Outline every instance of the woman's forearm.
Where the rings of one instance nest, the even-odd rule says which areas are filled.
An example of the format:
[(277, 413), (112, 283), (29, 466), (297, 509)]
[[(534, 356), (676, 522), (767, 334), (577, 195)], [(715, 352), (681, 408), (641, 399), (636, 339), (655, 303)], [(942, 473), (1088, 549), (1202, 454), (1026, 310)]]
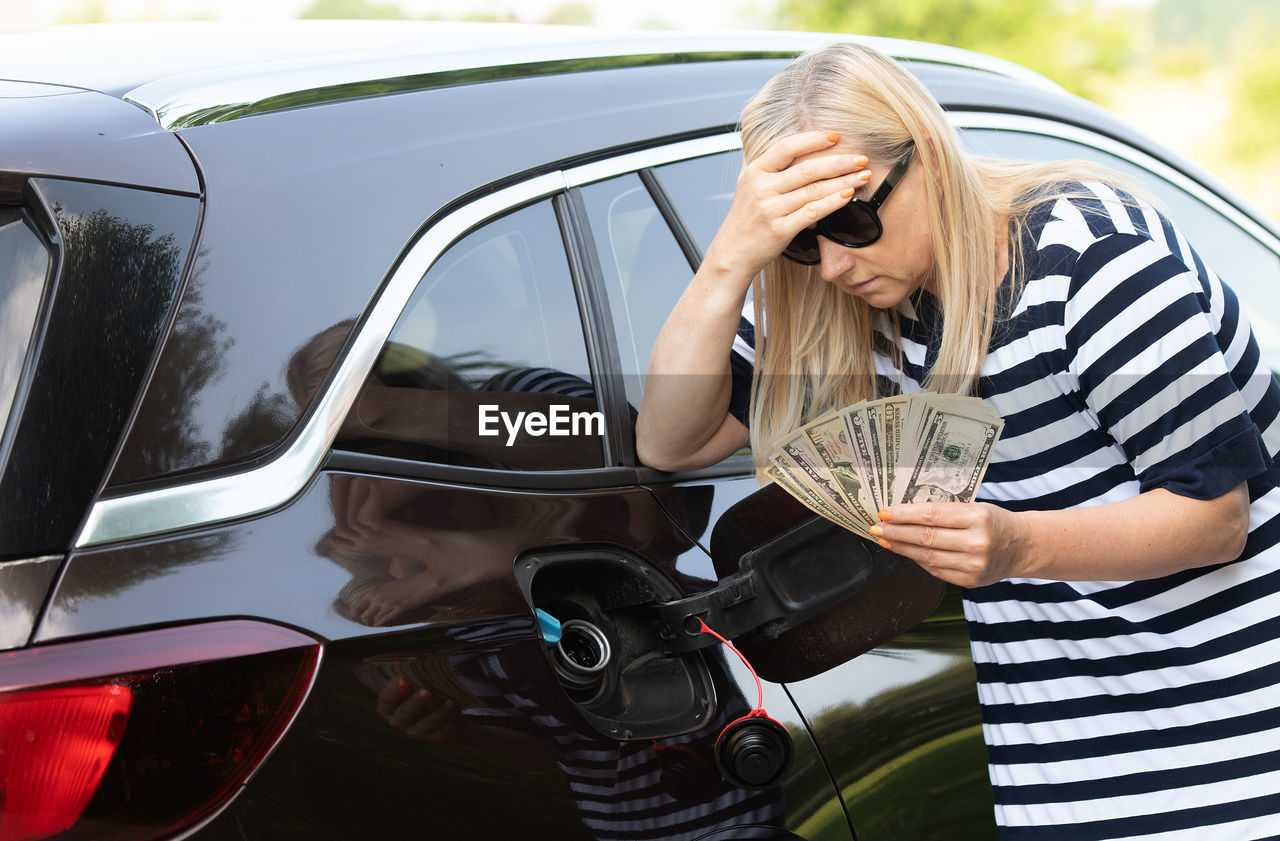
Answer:
[(1127, 500), (1093, 507), (1058, 511), (1033, 511), (1022, 514), (1029, 547), (1021, 576), (1057, 580), (1140, 580), (1158, 577), (1193, 568), (1227, 562), (1239, 556), (1247, 538), (1249, 500), (1246, 486), (1242, 484), (1219, 498), (1200, 501), (1158, 488)]
[(884, 546), (917, 562), (932, 575), (963, 587), (983, 586), (1007, 578), (1118, 581), (1143, 580), (1236, 559), (1243, 549), (1248, 533), (1249, 503), (1247, 486), (1242, 484), (1218, 498), (1200, 501), (1157, 488), (1124, 501), (1068, 510), (1012, 512), (986, 503), (916, 503), (891, 506), (880, 515), (884, 522), (871, 529)]
[(687, 469), (714, 463), (742, 446), (747, 439), (745, 427), (727, 415), (732, 387), (729, 358), (750, 278), (730, 278), (707, 262), (699, 272), (673, 310), (658, 337), (650, 359), (644, 397), (637, 417), (637, 450), (642, 463), (665, 470)]

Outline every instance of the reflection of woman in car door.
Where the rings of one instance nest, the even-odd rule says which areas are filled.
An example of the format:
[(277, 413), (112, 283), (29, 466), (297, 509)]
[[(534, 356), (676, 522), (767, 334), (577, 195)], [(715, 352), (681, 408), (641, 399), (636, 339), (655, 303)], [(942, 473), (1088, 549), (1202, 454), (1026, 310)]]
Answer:
[(656, 740), (619, 741), (596, 733), (571, 709), (558, 686), (552, 683), (543, 658), (525, 648), (510, 647), (450, 657), (453, 669), (478, 702), (464, 710), (451, 700), (399, 681), (388, 682), (378, 696), (378, 710), (389, 724), (425, 741), (466, 745), (521, 763), (553, 762), (564, 776), (590, 837), (603, 841), (695, 841), (716, 830), (738, 827), (783, 827), (785, 814), (781, 787), (749, 791), (723, 783), (713, 760), (711, 742), (719, 729), (747, 711), (749, 706), (726, 676), (718, 651), (710, 660), (720, 702), (717, 717), (707, 733)]
[[(655, 740), (618, 740), (596, 732), (576, 712), (531, 633), (528, 608), (512, 582), (513, 560), (537, 534), (549, 538), (574, 531), (566, 519), (584, 513), (550, 498), (525, 503), (507, 494), (491, 505), (477, 498), (464, 500), (450, 489), (374, 477), (339, 475), (330, 477), (335, 523), (320, 550), (354, 575), (337, 602), (338, 611), (354, 620), (380, 626), (429, 620), (440, 624), (445, 638), (432, 653), (406, 652), (360, 664), (357, 677), (376, 694), (377, 711), (390, 726), (426, 743), (466, 747), (507, 768), (555, 767), (565, 779), (586, 828), (598, 839), (695, 839), (715, 829), (745, 825), (783, 826), (782, 790), (748, 791), (722, 783), (711, 749), (720, 728), (748, 712), (749, 706), (728, 675), (718, 650), (705, 656), (716, 684), (716, 719), (695, 734)], [(591, 512), (617, 522), (642, 553), (663, 556), (688, 546), (672, 544), (668, 521), (640, 522), (622, 500), (595, 500)], [(684, 511), (689, 520), (706, 522), (706, 509)]]
[[(743, 114), (744, 165), (729, 214), (656, 344), (637, 430), (640, 457), (658, 468), (684, 469), (715, 462), (750, 441), (762, 461), (772, 441), (829, 409), (904, 391), (964, 392), (983, 397), (1006, 421), (978, 503), (934, 501), (888, 506), (872, 532), (935, 576), (964, 587), (999, 821), (1005, 839), (1155, 838), (1235, 841), (1280, 837), (1280, 646), (1275, 645), (1280, 594), (1279, 392), (1233, 292), (1199, 259), (1182, 231), (1100, 169), (1083, 163), (1016, 164), (976, 158), (964, 148), (935, 99), (899, 65), (867, 48), (844, 43), (800, 58), (766, 86)], [(754, 383), (730, 375), (735, 336), (755, 367)], [(762, 341), (749, 347), (743, 326), (765, 317)], [(742, 306), (752, 284), (764, 315)]]

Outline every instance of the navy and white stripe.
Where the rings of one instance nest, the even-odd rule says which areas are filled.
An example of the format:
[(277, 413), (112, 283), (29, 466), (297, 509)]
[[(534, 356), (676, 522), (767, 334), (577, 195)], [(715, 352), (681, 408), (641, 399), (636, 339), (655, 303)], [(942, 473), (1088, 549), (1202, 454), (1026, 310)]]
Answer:
[[(1280, 467), (1271, 466), (1280, 449), (1280, 388), (1258, 350), (1238, 300), (1168, 221), (1149, 206), (1118, 195), (1104, 184), (1086, 184), (1032, 212), (1025, 241), (1026, 279), (1016, 300), (1007, 300), (983, 368), (980, 394), (1007, 422), (982, 488), (981, 498), (1017, 510), (1072, 508), (1122, 500), (1155, 487), (1206, 500), (1247, 481), (1251, 497), (1250, 536), (1241, 558), (1229, 563), (1140, 582), (1055, 582), (1015, 578), (965, 592), (1001, 837), (1009, 840), (1134, 838), (1239, 841), (1280, 837)], [(901, 371), (892, 352), (877, 356), (878, 375), (886, 391), (917, 391), (937, 353), (940, 321), (934, 299), (920, 293), (897, 307), (903, 334)], [(884, 317), (882, 345), (892, 332)]]

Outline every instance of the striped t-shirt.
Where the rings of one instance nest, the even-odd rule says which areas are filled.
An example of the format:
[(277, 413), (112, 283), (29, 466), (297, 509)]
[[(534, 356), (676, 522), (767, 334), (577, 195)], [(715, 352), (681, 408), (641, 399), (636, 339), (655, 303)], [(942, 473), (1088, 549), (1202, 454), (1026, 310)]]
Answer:
[[(1251, 497), (1250, 534), (1244, 553), (1233, 562), (1144, 581), (1060, 582), (1014, 578), (964, 592), (1001, 838), (1009, 840), (1134, 838), (1239, 841), (1280, 837), (1280, 502), (1280, 467), (1270, 466), (1280, 447), (1280, 388), (1260, 353), (1237, 299), (1162, 215), (1099, 184), (1072, 187), (1086, 196), (1052, 200), (1032, 212), (1024, 245), (1025, 281), (1005, 306), (983, 366), (979, 393), (1006, 421), (979, 497), (1013, 510), (1066, 509), (1122, 500), (1157, 487), (1199, 499), (1215, 498), (1247, 480)], [(890, 349), (890, 319), (882, 316), (877, 365), (884, 394), (918, 390), (937, 353), (941, 318), (934, 298), (919, 292), (898, 306), (903, 364)], [(743, 329), (734, 350), (749, 361), (754, 343)]]

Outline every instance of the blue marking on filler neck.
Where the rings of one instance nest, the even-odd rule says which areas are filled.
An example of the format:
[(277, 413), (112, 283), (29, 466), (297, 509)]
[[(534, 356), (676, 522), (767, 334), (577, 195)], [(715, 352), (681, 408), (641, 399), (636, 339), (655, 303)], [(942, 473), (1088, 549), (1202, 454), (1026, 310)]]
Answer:
[(542, 609), (535, 609), (535, 614), (538, 620), (539, 628), (542, 636), (546, 645), (551, 646), (556, 644), (560, 641), (562, 634), (561, 622)]

